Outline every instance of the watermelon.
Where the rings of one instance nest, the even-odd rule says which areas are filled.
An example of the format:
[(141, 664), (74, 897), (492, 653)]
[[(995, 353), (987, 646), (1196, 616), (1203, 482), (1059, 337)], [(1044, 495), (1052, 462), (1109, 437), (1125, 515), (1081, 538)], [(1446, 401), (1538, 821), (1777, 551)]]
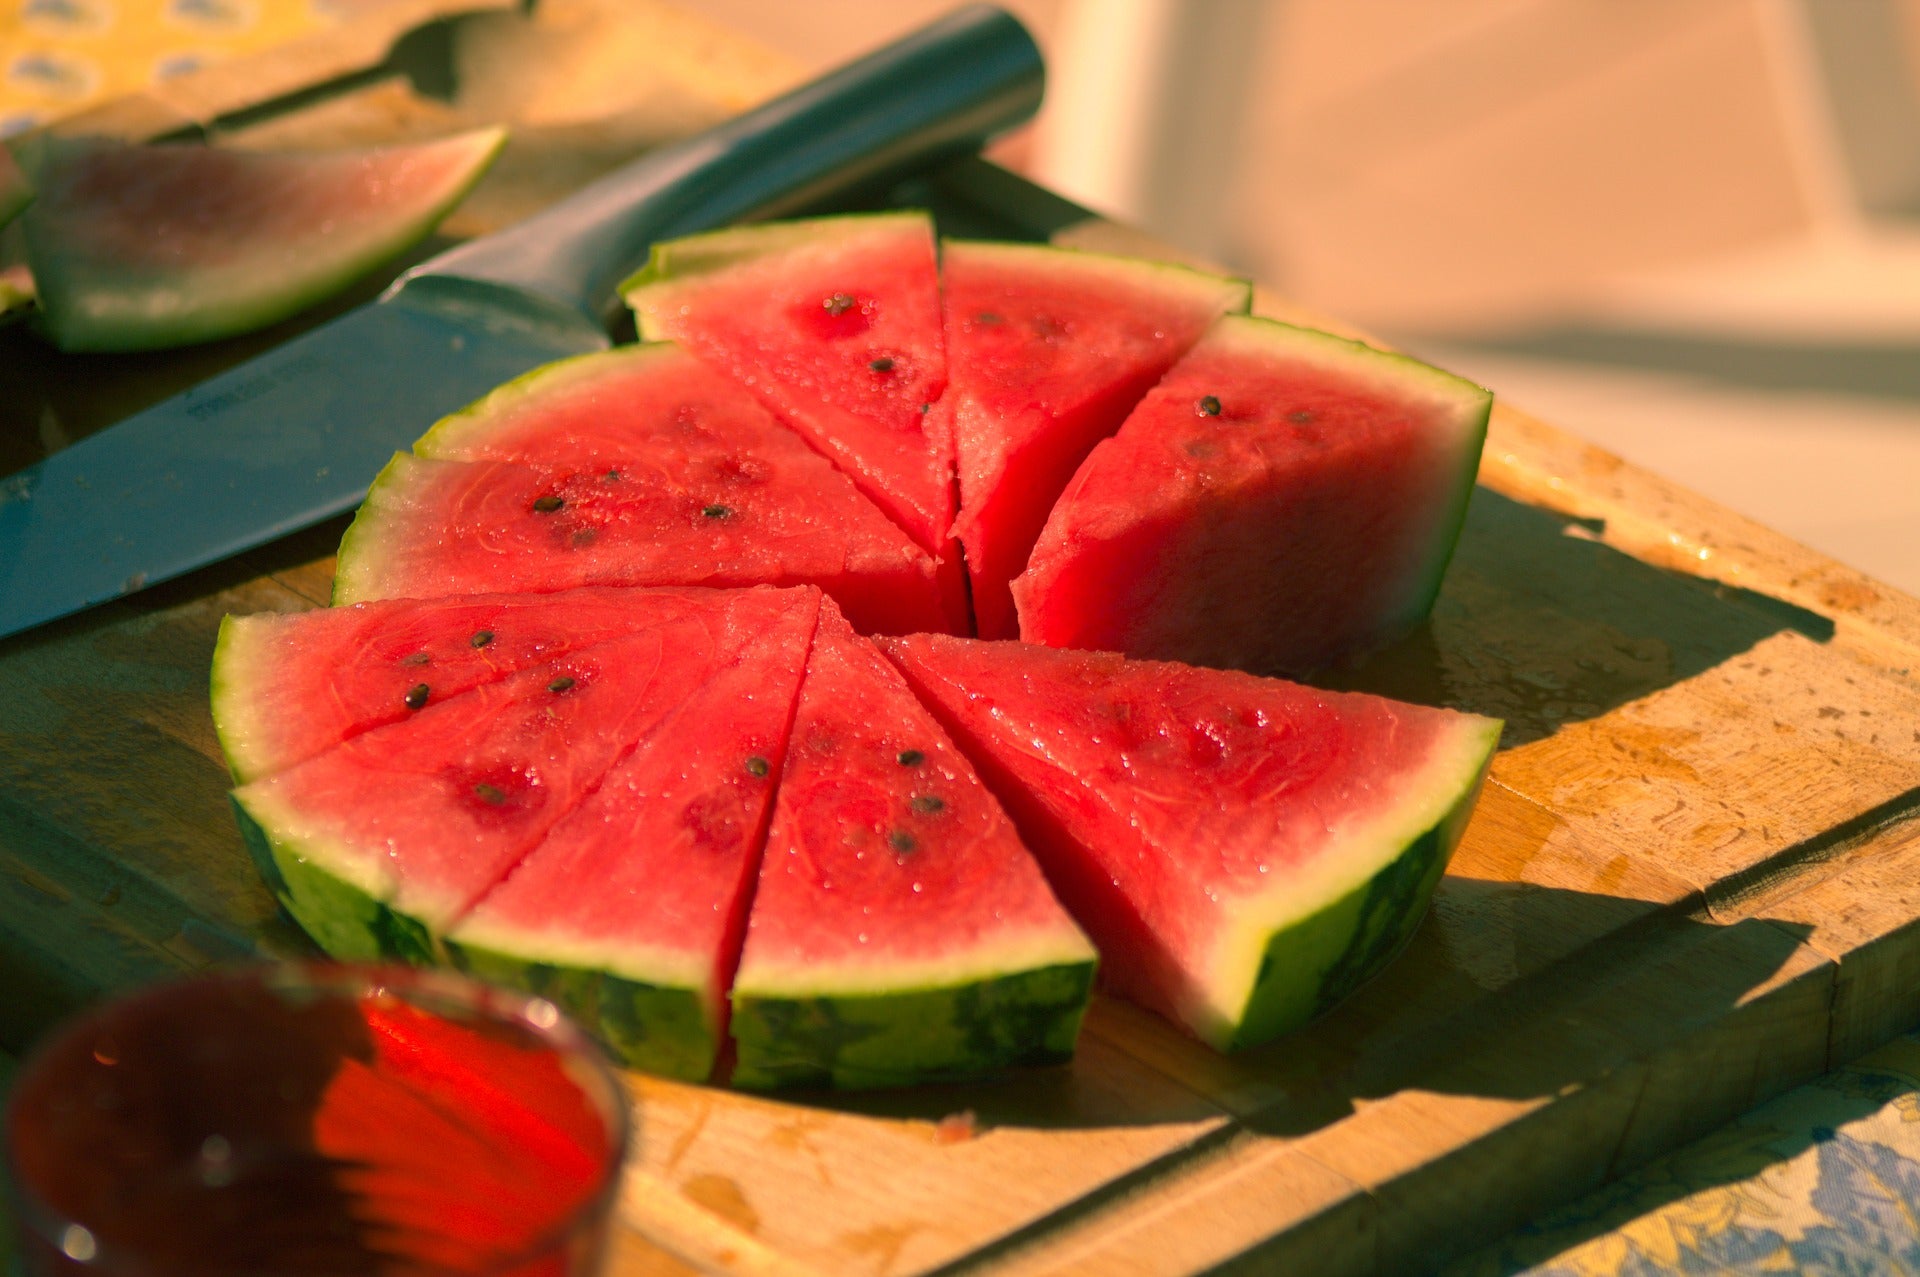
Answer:
[(733, 993), (734, 1084), (751, 1089), (790, 1085), (885, 1086), (943, 1077), (975, 1077), (1017, 1064), (1057, 1062), (1069, 1058), (1091, 988), (1096, 955), (1082, 932), (1061, 908), (1002, 810), (969, 764), (876, 649), (856, 635), (829, 605), (824, 611), (807, 667)]
[(428, 699), (404, 719), (360, 733), (292, 767), (249, 782), (233, 792), (234, 807), (256, 861), (291, 915), (328, 952), (340, 958), (434, 958), (442, 935), (594, 789), (629, 744), (670, 708), (678, 691), (712, 676), (729, 655), (715, 646), (715, 633), (748, 633), (771, 627), (789, 606), (777, 590), (656, 593), (644, 605), (652, 614), (626, 634), (442, 700)]
[(965, 550), (976, 628), (982, 638), (1013, 638), (1018, 627), (1008, 582), (1023, 570), (1048, 512), (1092, 446), (1115, 431), (1137, 402), (1221, 313), (1246, 310), (1252, 292), (1246, 283), (1163, 263), (1035, 245), (945, 241), (941, 261), (949, 388), (935, 409), (952, 423), (959, 487), (958, 536)]
[(201, 342), (266, 326), (319, 301), (422, 239), (477, 181), (503, 143), (503, 131), (486, 129), (415, 145), (319, 154), (272, 154), (190, 145), (136, 146), (96, 139), (45, 139), (28, 163), (39, 197), (24, 215), (25, 240), (46, 330), (58, 347), (70, 351), (147, 349)]
[(737, 955), (773, 792), (819, 607), (815, 591), (786, 591), (779, 616), (752, 616), (759, 632), (715, 634), (714, 647), (731, 655), (697, 682), (675, 690), (670, 711), (653, 721), (595, 792), (556, 825), (542, 843), (448, 932), (445, 944), (459, 964), (486, 978), (531, 989), (595, 1026), (621, 1059), (638, 1068), (697, 1081), (708, 1077), (726, 1029), (726, 989)]
[(378, 477), (339, 550), (334, 602), (493, 590), (534, 592), (596, 584), (718, 586), (816, 584), (832, 593), (864, 629), (898, 632), (959, 628), (965, 617), (949, 609), (933, 561), (825, 461), (745, 394), (672, 346), (658, 343), (587, 355), (539, 368), (431, 428), (412, 455), (398, 454)]
[(1431, 606), (1465, 515), (1491, 408), (1491, 395), (1476, 385), (1419, 362), (1341, 338), (1264, 319), (1230, 316), (1221, 320), (1142, 402), (1113, 437), (1094, 448), (1049, 516), (1025, 571), (1012, 584), (1022, 640), (1061, 647), (1113, 650), (1132, 656), (1301, 675), (1379, 647), (1424, 618)]
[(427, 600), (388, 600), (308, 613), (229, 616), (223, 620), (212, 664), (213, 723), (234, 778), (240, 784), (287, 768), (367, 730), (406, 718), (417, 708), (635, 630), (657, 613), (658, 601), (652, 594), (620, 589), (585, 589), (553, 597), (494, 594)]
[(1465, 824), (1499, 736), (1498, 721), (1364, 695), (1329, 693), (1247, 674), (1033, 646), (932, 636), (884, 640), (884, 648), (1006, 803), (1065, 903), (1097, 942), (1106, 985), (1172, 1019), (1218, 1050), (1255, 1044), (1302, 1025), (1375, 973), (1410, 938)]
[(645, 339), (675, 339), (751, 390), (837, 464), (927, 552), (946, 557), (954, 508), (952, 441), (928, 416), (947, 384), (932, 220), (922, 212), (832, 217), (727, 229), (654, 245), (649, 263), (620, 287)]
[(30, 203), (34, 195), (33, 186), (9, 149), (4, 145), (0, 145), (0, 227), (4, 227)]

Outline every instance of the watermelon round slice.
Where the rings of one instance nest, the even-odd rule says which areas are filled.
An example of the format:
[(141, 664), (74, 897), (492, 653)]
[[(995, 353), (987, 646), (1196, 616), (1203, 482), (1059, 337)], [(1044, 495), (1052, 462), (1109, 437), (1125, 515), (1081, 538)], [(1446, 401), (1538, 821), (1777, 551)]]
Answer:
[(729, 229), (657, 244), (648, 265), (621, 286), (644, 338), (677, 340), (752, 391), (837, 464), (928, 553), (946, 557), (954, 508), (952, 440), (929, 422), (928, 409), (947, 385), (932, 220), (920, 212), (822, 218)]
[(815, 591), (788, 591), (784, 613), (750, 618), (765, 629), (715, 633), (712, 646), (729, 656), (679, 697), (671, 712), (653, 722), (595, 792), (557, 825), (521, 864), (452, 929), (444, 942), (459, 964), (493, 981), (518, 985), (547, 997), (593, 1027), (626, 1063), (658, 1073), (700, 1081), (709, 1075), (726, 1026), (725, 992), (739, 949), (748, 902), (819, 604)]
[(734, 1084), (752, 1089), (789, 1085), (888, 1086), (944, 1077), (973, 1077), (1015, 1065), (1069, 1059), (1090, 990), (1096, 958), (1084, 935), (1060, 907), (993, 796), (880, 654), (828, 608), (824, 610), (802, 689), (733, 995)]
[(977, 633), (982, 638), (1014, 638), (1018, 627), (1008, 582), (1022, 571), (1049, 511), (1091, 448), (1116, 431), (1137, 402), (1222, 313), (1246, 311), (1251, 291), (1247, 283), (1164, 263), (1035, 245), (945, 241), (941, 261), (949, 385), (935, 411), (953, 422), (960, 504), (956, 530), (965, 552)]
[(727, 658), (714, 635), (769, 629), (791, 605), (781, 591), (661, 592), (650, 600), (653, 617), (627, 634), (443, 700), (429, 699), (405, 719), (361, 733), (310, 759), (234, 790), (233, 799), (249, 847), (286, 909), (321, 947), (337, 957), (431, 959), (439, 936), (512, 869), (601, 779), (625, 749)]
[(283, 770), (364, 731), (409, 717), (416, 709), (642, 627), (657, 617), (660, 603), (653, 593), (618, 589), (584, 589), (557, 595), (487, 595), (435, 600), (391, 600), (302, 613), (229, 616), (223, 620), (213, 662), (212, 699), (215, 728), (234, 778), (239, 784)]
[(1025, 572), (1012, 585), (1023, 640), (1264, 672), (1305, 673), (1385, 644), (1427, 615), (1465, 516), (1492, 403), (1488, 391), (1430, 366), (1341, 338), (1264, 319), (1229, 316), (1219, 322), (1141, 403), (1116, 434), (1091, 452), (1047, 520)]
[(335, 602), (492, 590), (543, 591), (590, 584), (730, 586), (816, 584), (834, 596), (863, 629), (891, 632), (959, 629), (965, 618), (943, 591), (934, 562), (824, 460), (747, 395), (672, 345), (655, 343), (578, 357), (538, 369), (438, 424), (419, 441), (416, 456), (401, 454), (380, 474), (341, 546), (335, 581)]
[(184, 345), (244, 332), (278, 321), (329, 295), (424, 237), (478, 180), (505, 140), (502, 130), (486, 129), (423, 144), (338, 153), (272, 154), (191, 145), (135, 146), (95, 139), (48, 139), (30, 162), (39, 197), (23, 217), (27, 249), (46, 331), (65, 350), (132, 350)]
[(881, 643), (1005, 802), (1063, 899), (1100, 948), (1103, 980), (1116, 991), (1164, 1014), (1220, 1050), (1266, 1041), (1325, 1011), (1384, 965), (1412, 934), (1466, 822), (1501, 729), (1498, 721), (1356, 694), (1336, 694), (1240, 673), (1018, 644), (915, 635)]

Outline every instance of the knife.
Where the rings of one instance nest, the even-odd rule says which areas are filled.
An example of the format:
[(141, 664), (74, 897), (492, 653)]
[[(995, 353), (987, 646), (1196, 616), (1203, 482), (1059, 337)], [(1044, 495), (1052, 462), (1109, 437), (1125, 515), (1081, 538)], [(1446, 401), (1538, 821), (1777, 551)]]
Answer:
[(0, 480), (0, 638), (215, 562), (354, 507), (382, 466), (436, 420), (541, 363), (606, 347), (616, 285), (654, 242), (748, 218), (786, 213), (965, 152), (1037, 110), (1043, 77), (1039, 52), (1023, 27), (999, 8), (970, 7), (723, 125), (642, 157), (514, 227), (463, 244), (406, 272), (377, 300)]

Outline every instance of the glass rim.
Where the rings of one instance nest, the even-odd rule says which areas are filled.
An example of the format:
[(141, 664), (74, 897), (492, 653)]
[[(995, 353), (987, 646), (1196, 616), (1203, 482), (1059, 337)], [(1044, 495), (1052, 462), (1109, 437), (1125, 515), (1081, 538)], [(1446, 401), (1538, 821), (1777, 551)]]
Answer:
[[(21, 1171), (15, 1152), (16, 1113), (25, 1101), (25, 1083), (48, 1058), (126, 1008), (164, 1001), (183, 990), (217, 985), (283, 987), (358, 998), (390, 989), (432, 1011), (434, 1002), (515, 1025), (584, 1066), (604, 1092), (609, 1139), (596, 1190), (525, 1243), (465, 1277), (496, 1277), (543, 1255), (605, 1215), (610, 1221), (633, 1131), (631, 1101), (605, 1048), (548, 998), (487, 983), (454, 970), (389, 963), (337, 962), (323, 959), (265, 960), (219, 965), (122, 990), (59, 1021), (18, 1059), (0, 1121), (0, 1167), (15, 1220), (39, 1241), (85, 1266), (107, 1269), (117, 1262), (140, 1263), (140, 1257), (103, 1239), (83, 1221), (68, 1218), (32, 1188)], [(85, 1234), (92, 1249), (85, 1258), (71, 1255), (67, 1233), (76, 1226)], [(207, 1270), (207, 1277), (271, 1277), (245, 1269)]]

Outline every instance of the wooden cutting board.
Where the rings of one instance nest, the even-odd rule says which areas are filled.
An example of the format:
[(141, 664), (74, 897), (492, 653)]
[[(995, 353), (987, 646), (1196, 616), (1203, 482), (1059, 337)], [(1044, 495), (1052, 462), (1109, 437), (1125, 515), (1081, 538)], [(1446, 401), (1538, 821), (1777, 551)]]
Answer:
[[(1157, 1274), (1202, 1271), (1410, 1272), (1466, 1250), (1920, 1021), (1920, 603), (1502, 404), (1497, 406), (1466, 530), (1430, 623), (1339, 683), (1504, 717), (1508, 725), (1490, 782), (1428, 919), (1404, 958), (1319, 1024), (1266, 1048), (1222, 1058), (1126, 1004), (1097, 998), (1072, 1066), (979, 1085), (873, 1095), (758, 1098), (633, 1076), (640, 1135), (623, 1201), (616, 1274)], [(222, 614), (324, 604), (338, 521), (185, 579), (0, 644), (0, 1051), (18, 1052), (47, 1024), (89, 1000), (140, 982), (250, 955), (311, 953), (254, 874), (233, 824), (207, 706), (206, 671)], [(58, 361), (18, 332), (0, 335), (0, 461), (8, 468), (285, 333), (176, 356)], [(982, 162), (963, 161), (897, 197), (931, 205), (948, 231), (1172, 255)], [(273, 124), (282, 139), (399, 134), (430, 127), (443, 110), (388, 85)], [(686, 37), (671, 65), (727, 67), (732, 88), (783, 84), (792, 70), (651, 5), (632, 10)], [(1262, 313), (1311, 320), (1263, 292)], [(551, 192), (530, 183), (501, 197), (531, 202)]]

